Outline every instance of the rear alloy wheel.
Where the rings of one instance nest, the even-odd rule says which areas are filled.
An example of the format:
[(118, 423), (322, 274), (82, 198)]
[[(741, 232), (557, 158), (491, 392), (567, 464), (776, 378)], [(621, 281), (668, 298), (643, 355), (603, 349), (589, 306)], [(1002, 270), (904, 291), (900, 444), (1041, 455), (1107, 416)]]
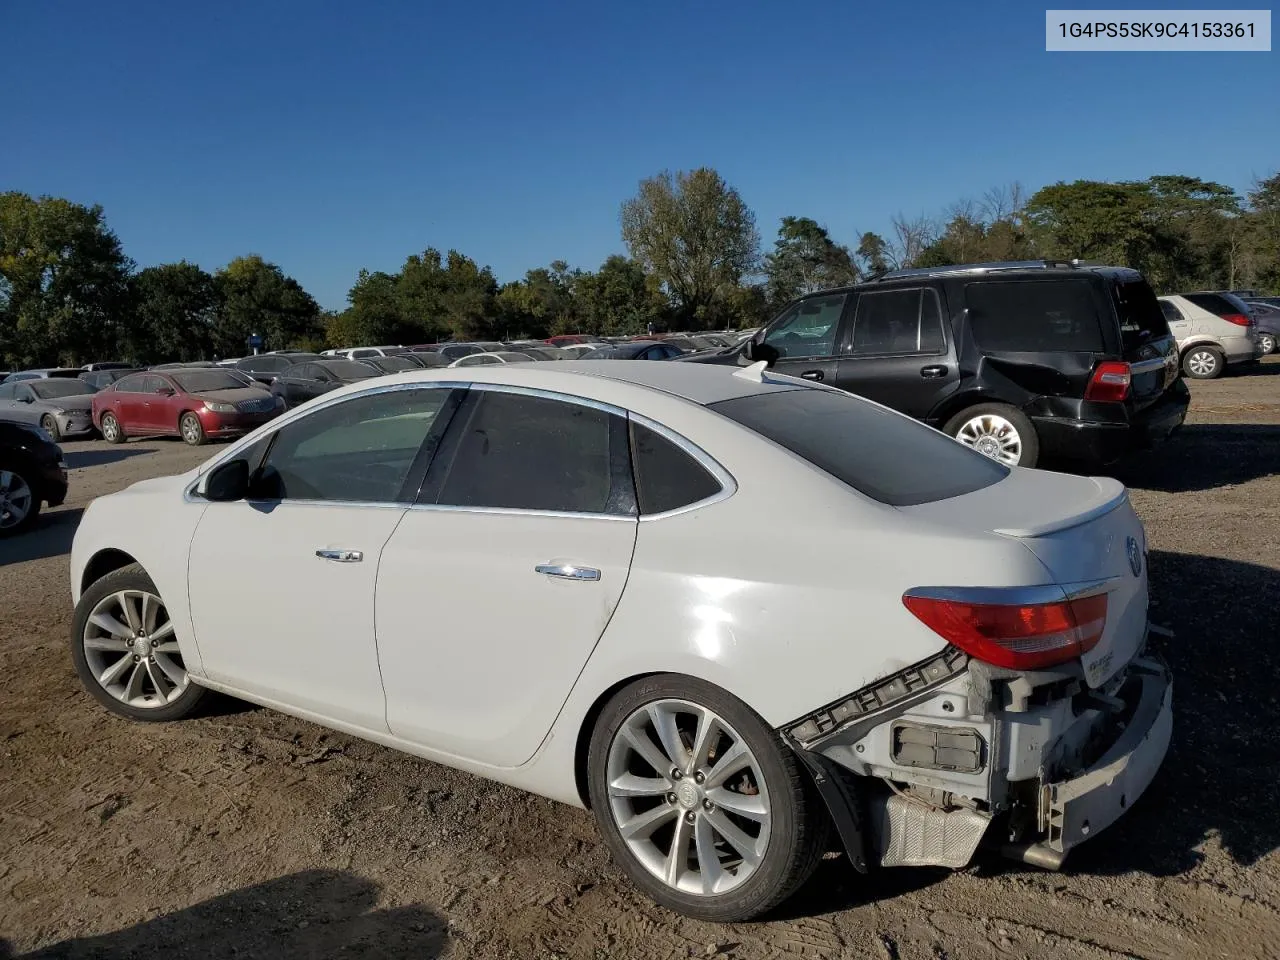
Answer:
[(980, 453), (1007, 466), (1034, 467), (1038, 459), (1038, 439), (1033, 426), (1027, 417), (1014, 407), (1003, 404), (982, 404), (961, 412), (952, 418), (944, 428), (944, 432)]
[(0, 538), (14, 535), (28, 528), (35, 522), (41, 507), (41, 501), (28, 480), (16, 469), (0, 466)]
[(180, 419), (179, 426), (181, 437), (188, 445), (198, 446), (204, 443), (206, 439), (205, 432), (199, 418), (193, 413), (184, 413)]
[(1274, 335), (1269, 333), (1265, 333), (1258, 336), (1257, 341), (1259, 348), (1264, 356), (1273, 353), (1276, 349), (1276, 339)]
[(1223, 352), (1216, 347), (1202, 346), (1192, 347), (1184, 356), (1182, 365), (1184, 372), (1187, 376), (1196, 379), (1212, 379), (1221, 375), (1226, 367)]
[(825, 847), (829, 823), (798, 761), (776, 733), (742, 703), (716, 687), (691, 678), (671, 675), (647, 678), (624, 689), (605, 708), (594, 731), (588, 754), (589, 793), (596, 819), (614, 857), (636, 885), (663, 906), (691, 917), (721, 922), (742, 921), (766, 912), (787, 898), (810, 877)]
[(190, 682), (174, 626), (151, 578), (135, 563), (103, 577), (84, 592), (74, 614), (71, 641), (72, 660), (85, 689), (115, 713), (137, 720), (174, 720), (190, 714), (206, 691)]
[(61, 440), (61, 434), (55, 417), (50, 414), (46, 414), (41, 418), (40, 425), (55, 443)]
[(110, 413), (105, 413), (101, 419), (101, 432), (103, 437), (107, 442), (115, 444), (123, 443), (126, 438), (123, 430), (115, 416)]

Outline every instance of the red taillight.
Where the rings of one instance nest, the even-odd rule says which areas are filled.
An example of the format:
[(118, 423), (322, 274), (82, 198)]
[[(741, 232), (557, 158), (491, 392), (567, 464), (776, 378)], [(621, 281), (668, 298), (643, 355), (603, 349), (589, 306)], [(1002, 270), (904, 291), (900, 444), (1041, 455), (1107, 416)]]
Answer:
[(1248, 327), (1253, 322), (1249, 315), (1234, 313), (1232, 314), (1221, 315), (1221, 319), (1236, 325)]
[(1085, 399), (1091, 401), (1119, 402), (1126, 399), (1131, 385), (1131, 371), (1128, 363), (1120, 361), (1102, 361), (1095, 369), (1085, 392)]
[(903, 597), (904, 605), (928, 627), (955, 646), (977, 659), (996, 666), (1019, 670), (1037, 669), (1074, 659), (1096, 646), (1104, 630), (1107, 612), (1107, 595), (1100, 594), (1073, 600), (1027, 605), (1002, 605), (970, 603), (909, 595)]

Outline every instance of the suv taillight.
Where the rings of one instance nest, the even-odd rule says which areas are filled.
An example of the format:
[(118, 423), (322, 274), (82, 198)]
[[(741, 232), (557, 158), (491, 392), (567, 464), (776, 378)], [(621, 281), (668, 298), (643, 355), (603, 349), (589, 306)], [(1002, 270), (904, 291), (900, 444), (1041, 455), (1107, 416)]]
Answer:
[(1236, 325), (1248, 327), (1253, 322), (1251, 317), (1245, 314), (1232, 313), (1230, 314), (1221, 315), (1221, 319)]
[(1085, 392), (1085, 399), (1091, 401), (1120, 402), (1126, 399), (1131, 385), (1131, 372), (1129, 363), (1120, 361), (1103, 361), (1095, 368)]
[(981, 604), (908, 595), (902, 598), (909, 611), (941, 637), (978, 660), (1000, 667), (1018, 670), (1032, 670), (1062, 663), (1077, 658), (1097, 645), (1105, 628), (1108, 602), (1106, 593), (1072, 600), (1024, 605)]

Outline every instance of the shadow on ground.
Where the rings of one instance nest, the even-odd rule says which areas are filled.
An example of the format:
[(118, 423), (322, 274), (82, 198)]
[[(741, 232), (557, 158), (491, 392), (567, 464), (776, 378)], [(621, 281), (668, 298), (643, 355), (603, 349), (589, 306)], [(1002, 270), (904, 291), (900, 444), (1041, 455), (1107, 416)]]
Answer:
[(1152, 450), (1138, 454), (1111, 470), (1112, 475), (1131, 487), (1172, 493), (1206, 490), (1238, 484), (1280, 473), (1280, 425), (1256, 424), (1219, 424), (1186, 424), (1166, 442)]
[(10, 945), (0, 940), (0, 960), (124, 960), (134, 958), (256, 957), (286, 960), (308, 960), (339, 955), (346, 957), (398, 957), (428, 960), (440, 956), (447, 942), (447, 926), (439, 916), (419, 905), (377, 910), (378, 886), (347, 871), (306, 871), (238, 890), (109, 934), (66, 940), (29, 953), (15, 954)]
[(146, 455), (154, 451), (142, 448), (112, 448), (104, 449), (64, 450), (64, 459), (69, 469), (77, 469), (104, 465), (119, 462), (134, 457)]
[(42, 514), (31, 529), (15, 536), (0, 540), (0, 566), (69, 554), (76, 530), (83, 514), (82, 507)]

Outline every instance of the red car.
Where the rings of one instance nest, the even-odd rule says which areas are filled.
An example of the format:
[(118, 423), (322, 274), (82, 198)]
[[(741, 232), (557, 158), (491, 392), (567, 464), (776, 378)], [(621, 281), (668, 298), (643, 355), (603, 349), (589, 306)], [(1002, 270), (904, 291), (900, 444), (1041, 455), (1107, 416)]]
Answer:
[(284, 409), (282, 402), (265, 389), (245, 386), (244, 381), (223, 370), (202, 368), (184, 370), (144, 371), (123, 378), (93, 395), (92, 406), (93, 423), (108, 442), (119, 443), (132, 436), (178, 435), (190, 445), (200, 445), (210, 438), (240, 435), (275, 417)]

